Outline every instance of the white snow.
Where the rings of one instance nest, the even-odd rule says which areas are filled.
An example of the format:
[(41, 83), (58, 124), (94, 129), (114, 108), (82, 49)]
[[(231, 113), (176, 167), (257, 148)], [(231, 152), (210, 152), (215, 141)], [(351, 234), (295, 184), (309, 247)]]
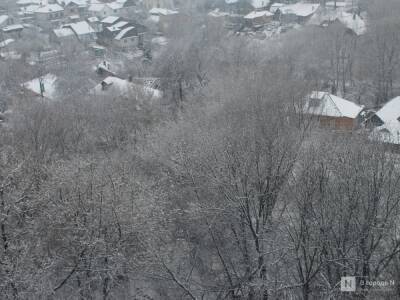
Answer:
[(101, 19), (101, 23), (109, 24), (113, 24), (113, 23), (118, 21), (120, 18), (121, 17), (113, 16), (109, 16), (107, 17), (102, 20)]
[(120, 40), (130, 31), (136, 27), (131, 26), (129, 27), (128, 27), (120, 31), (115, 37), (116, 40)]
[[(322, 116), (339, 117), (356, 118), (361, 111), (365, 108), (356, 104), (352, 102), (326, 92), (314, 91), (309, 96), (303, 109), (304, 112), (310, 114)], [(319, 101), (318, 105), (312, 105), (310, 102), (313, 101)]]
[[(54, 99), (54, 98), (56, 94), (56, 82), (57, 78), (54, 74), (49, 73), (42, 77), (41, 78), (44, 85), (44, 90), (43, 96), (49, 99)], [(22, 86), (38, 95), (41, 95), (40, 86), (40, 78), (36, 78), (23, 84), (22, 85)]]
[(257, 9), (263, 8), (269, 5), (270, 0), (252, 0), (251, 3), (254, 8)]
[(45, 13), (60, 12), (64, 10), (60, 5), (56, 4), (48, 4), (50, 5), (43, 6), (38, 8), (35, 12), (38, 13)]
[(7, 21), (9, 18), (9, 16), (5, 15), (0, 15), (0, 25)]
[(320, 6), (319, 4), (307, 3), (294, 3), (296, 4), (286, 5), (280, 8), (281, 12), (284, 14), (293, 14), (297, 16), (303, 17), (307, 17), (313, 14), (318, 10)]
[(83, 35), (95, 33), (95, 30), (85, 21), (80, 21), (82, 22), (73, 23), (69, 24), (69, 25), (74, 32), (79, 36), (79, 35)]
[(245, 16), (243, 17), (246, 19), (253, 19), (266, 16), (267, 17), (269, 16), (273, 16), (274, 15), (270, 12), (266, 10), (264, 11), (255, 11), (251, 12)]
[(365, 20), (358, 15), (345, 12), (329, 11), (325, 13), (324, 12), (318, 13), (312, 16), (308, 23), (310, 25), (320, 25), (326, 21), (331, 22), (337, 20), (357, 35), (361, 35), (367, 32), (367, 26)]
[(11, 25), (7, 26), (2, 29), (5, 33), (6, 32), (17, 30), (21, 30), (24, 29), (24, 26), (20, 24), (14, 24), (16, 25)]
[(116, 2), (113, 2), (105, 4), (110, 8), (114, 10), (118, 10), (123, 8), (123, 4)]
[[(100, 84), (96, 85), (91, 91), (92, 94), (97, 95), (106, 95), (115, 96), (127, 94), (134, 91), (139, 91), (143, 92), (147, 96), (154, 98), (160, 98), (162, 94), (161, 91), (153, 88), (142, 86), (114, 76), (109, 76), (103, 80)], [(103, 85), (107, 85), (106, 89), (103, 89)]]
[(69, 28), (60, 28), (58, 29), (54, 29), (53, 31), (56, 36), (60, 38), (60, 37), (64, 37), (73, 36), (74, 34), (74, 32)]
[(159, 15), (157, 16), (164, 15), (164, 16), (167, 15), (177, 14), (179, 13), (178, 11), (162, 8), (153, 8), (148, 12), (152, 15)]
[(0, 48), (1, 48), (5, 47), (14, 42), (16, 41), (13, 39), (7, 39), (1, 42), (0, 43)]

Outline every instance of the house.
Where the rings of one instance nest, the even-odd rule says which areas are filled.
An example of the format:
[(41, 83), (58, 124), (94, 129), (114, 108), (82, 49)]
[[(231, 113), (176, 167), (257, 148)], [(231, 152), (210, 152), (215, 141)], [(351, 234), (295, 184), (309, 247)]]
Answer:
[(149, 11), (151, 18), (152, 21), (158, 24), (158, 28), (161, 32), (165, 33), (170, 30), (179, 15), (178, 11), (161, 8), (154, 8)]
[(139, 1), (137, 0), (118, 0), (116, 1), (122, 5), (122, 7), (119, 12), (119, 15), (123, 16), (128, 18), (140, 11), (139, 7), (138, 6)]
[(225, 11), (230, 13), (235, 14), (245, 15), (251, 12), (254, 8), (251, 2), (244, 0), (224, 0), (224, 6), (221, 8)]
[(102, 31), (102, 26), (100, 22), (99, 18), (95, 17), (90, 17), (86, 19), (88, 20), (87, 21), (90, 26), (98, 33), (98, 32)]
[(14, 23), (14, 19), (11, 17), (7, 15), (0, 15), (0, 29), (1, 29), (7, 26), (15, 24)]
[(369, 119), (368, 122), (373, 128), (370, 138), (373, 140), (395, 145), (400, 145), (400, 97), (398, 96), (388, 102)]
[(148, 10), (152, 9), (153, 8), (159, 8), (174, 9), (174, 1), (172, 0), (142, 0), (142, 4), (145, 9)]
[(57, 78), (54, 74), (49, 73), (45, 75), (37, 78), (35, 78), (30, 81), (23, 83), (22, 86), (24, 89), (24, 91), (30, 95), (35, 96), (39, 96), (43, 98), (45, 98), (49, 100), (54, 100), (56, 97), (56, 84)]
[(117, 16), (109, 16), (99, 21), (100, 29), (100, 31), (102, 31), (106, 28), (109, 27), (118, 22), (121, 21), (121, 18)]
[(254, 11), (244, 16), (245, 21), (247, 26), (254, 27), (258, 27), (262, 26), (267, 23), (271, 22), (273, 19), (274, 14), (267, 10), (263, 10), (265, 11)]
[(76, 40), (76, 37), (74, 31), (70, 28), (57, 28), (59, 29), (54, 29), (51, 33), (49, 38), (51, 42), (54, 42), (62, 45), (71, 43), (72, 42)]
[(115, 76), (116, 74), (114, 69), (113, 68), (111, 63), (105, 60), (104, 61), (98, 64), (96, 68), (96, 73), (100, 75), (101, 76), (107, 76), (105, 77), (111, 76)]
[(251, 4), (255, 10), (266, 10), (268, 7), (270, 3), (270, 0), (251, 0)]
[(58, 4), (59, 4), (64, 8), (64, 12), (65, 16), (71, 16), (76, 15), (83, 16), (86, 12), (87, 7), (88, 9), (88, 0), (57, 0)]
[(304, 105), (302, 109), (303, 113), (310, 116), (316, 117), (321, 127), (326, 127), (338, 130), (351, 130), (357, 126), (360, 120), (360, 114), (363, 110), (365, 108), (352, 102), (326, 92), (319, 91), (315, 91), (306, 97)]
[(19, 38), (21, 35), (22, 30), (23, 32), (24, 26), (21, 24), (13, 24), (15, 25), (10, 25), (2, 28), (3, 37), (4, 36), (10, 38)]
[(46, 30), (50, 30), (50, 29), (58, 27), (63, 24), (64, 20), (64, 9), (58, 4), (47, 4), (49, 5), (42, 6), (37, 9), (34, 13), (35, 13), (36, 24), (42, 28)]
[(123, 8), (123, 3), (116, 1), (112, 2), (106, 3), (96, 3), (89, 6), (88, 11), (89, 15), (93, 17), (94, 16), (98, 17), (99, 18), (104, 18), (108, 16), (115, 15), (119, 14)]
[(143, 43), (143, 35), (144, 34), (140, 35), (137, 30), (134, 26), (130, 26), (123, 29), (115, 36), (113, 40), (113, 44), (114, 46), (123, 50), (133, 49), (138, 47), (142, 47)]
[(91, 95), (96, 96), (100, 96), (116, 98), (130, 96), (134, 95), (143, 96), (148, 99), (143, 99), (143, 97), (140, 97), (139, 100), (150, 100), (157, 99), (161, 98), (162, 94), (160, 90), (145, 86), (134, 83), (128, 80), (122, 79), (114, 76), (110, 76), (105, 78), (102, 82), (95, 86), (90, 92)]
[(359, 36), (365, 34), (367, 30), (367, 25), (365, 21), (358, 15), (352, 13), (331, 11), (323, 12), (325, 11), (320, 11), (313, 15), (307, 24), (312, 25), (316, 25), (320, 26), (327, 27), (335, 23), (339, 23), (346, 27), (349, 33)]
[(271, 12), (275, 14), (277, 11), (278, 10), (284, 7), (285, 5), (285, 4), (277, 2), (275, 2), (270, 6), (270, 10), (269, 8), (270, 12)]
[(278, 9), (275, 13), (279, 15), (282, 22), (288, 23), (295, 22), (300, 24), (304, 24), (319, 10), (320, 6), (319, 4), (309, 3), (304, 3), (300, 2), (294, 4), (286, 5)]
[(69, 25), (64, 25), (64, 28), (70, 28), (75, 34), (79, 41), (86, 44), (96, 41), (97, 37), (96, 32), (86, 21), (80, 21), (80, 22), (68, 24)]

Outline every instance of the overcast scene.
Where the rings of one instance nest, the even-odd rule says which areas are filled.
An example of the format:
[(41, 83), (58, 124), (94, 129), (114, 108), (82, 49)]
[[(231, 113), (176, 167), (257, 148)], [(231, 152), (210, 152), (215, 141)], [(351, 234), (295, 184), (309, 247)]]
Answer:
[(0, 0), (0, 300), (326, 300), (400, 300), (400, 0)]

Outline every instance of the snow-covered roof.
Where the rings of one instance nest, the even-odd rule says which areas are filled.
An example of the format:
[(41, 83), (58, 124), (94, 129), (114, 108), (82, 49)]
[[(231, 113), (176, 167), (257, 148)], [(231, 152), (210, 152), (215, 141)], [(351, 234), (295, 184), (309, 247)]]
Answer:
[(58, 37), (65, 37), (72, 36), (74, 35), (74, 31), (73, 33), (72, 29), (68, 28), (58, 28), (60, 29), (55, 29), (53, 30), (54, 34)]
[(3, 28), (2, 30), (5, 32), (7, 32), (17, 30), (23, 30), (24, 28), (24, 26), (20, 24), (13, 24), (15, 25), (10, 25)]
[(44, 91), (43, 96), (49, 99), (54, 99), (56, 95), (56, 82), (57, 78), (54, 74), (49, 73), (44, 76), (40, 78), (36, 78), (32, 80), (22, 84), (22, 86), (38, 95), (42, 95), (41, 94), (40, 82), (42, 82), (44, 87)]
[(385, 123), (391, 122), (393, 121), (397, 121), (400, 116), (400, 96), (398, 96), (386, 103), (381, 109), (376, 112), (376, 115)]
[(376, 114), (384, 123), (384, 124), (374, 129), (370, 137), (372, 139), (377, 140), (383, 142), (395, 144), (400, 144), (400, 96), (398, 96), (386, 103)]
[(87, 20), (92, 23), (99, 22), (99, 19), (96, 17), (89, 17)]
[(303, 17), (307, 17), (313, 14), (317, 11), (320, 6), (319, 4), (307, 3), (294, 3), (296, 4), (286, 5), (280, 8), (281, 12), (284, 14), (293, 14), (297, 16)]
[(225, 17), (230, 15), (229, 13), (220, 11), (219, 9), (216, 9), (208, 13), (208, 16), (215, 17)]
[(356, 35), (361, 35), (365, 33), (367, 29), (366, 23), (359, 15), (343, 12), (338, 15), (337, 19), (342, 23), (349, 29), (353, 31)]
[[(313, 91), (308, 97), (303, 110), (306, 113), (314, 115), (334, 117), (345, 117), (355, 119), (363, 109), (364, 107), (356, 104), (352, 102), (326, 92), (317, 91)], [(318, 101), (317, 103), (313, 103), (310, 101)]]
[(257, 9), (263, 8), (269, 5), (270, 0), (252, 0), (251, 3), (254, 8)]
[(115, 40), (119, 40), (123, 39), (128, 32), (136, 28), (132, 26), (131, 26), (129, 27), (128, 27), (122, 30), (115, 36)]
[(273, 15), (270, 11), (266, 10), (264, 11), (253, 11), (248, 14), (245, 16), (243, 17), (246, 19), (256, 19), (254, 18), (273, 16)]
[(90, 5), (88, 9), (89, 11), (94, 12), (98, 12), (102, 11), (105, 7), (105, 4), (100, 3), (97, 3)]
[(106, 5), (110, 8), (114, 10), (117, 10), (123, 8), (123, 4), (119, 3), (115, 1), (116, 2), (107, 3)]
[(270, 6), (270, 10), (273, 14), (274, 13), (279, 9), (285, 6), (285, 4), (276, 2), (274, 3)]
[(128, 22), (124, 21), (120, 21), (118, 22), (113, 25), (112, 26), (112, 27), (119, 28), (120, 28), (128, 24)]
[(75, 4), (81, 7), (85, 7), (88, 3), (88, 0), (57, 0), (58, 4), (66, 6), (72, 3), (73, 4)]
[(39, 13), (45, 13), (60, 12), (64, 10), (63, 7), (58, 4), (48, 4), (48, 5), (40, 7), (34, 12)]
[[(139, 85), (117, 77), (113, 76), (109, 76), (103, 80), (100, 84), (96, 85), (91, 91), (92, 94), (97, 95), (115, 95), (117, 92), (121, 95), (129, 93), (131, 91), (137, 90), (143, 92), (147, 96), (154, 98), (158, 98), (162, 96), (162, 92), (156, 89)], [(107, 86), (107, 88), (103, 90), (103, 85)]]
[(120, 19), (120, 17), (114, 16), (109, 16), (105, 18), (100, 21), (102, 23), (108, 24), (112, 24), (116, 22)]
[(35, 4), (38, 5), (42, 3), (42, 0), (19, 0), (15, 3), (18, 5), (22, 6)]
[(7, 21), (9, 18), (9, 16), (7, 15), (0, 15), (0, 25)]
[(76, 35), (83, 35), (95, 33), (95, 30), (85, 21), (79, 21), (81, 22), (73, 23), (69, 24), (69, 25)]
[(7, 39), (5, 40), (0, 42), (0, 48), (1, 48), (5, 47), (14, 42), (16, 41), (13, 39)]
[(238, 2), (240, 0), (225, 0), (225, 3), (228, 4), (233, 4)]
[(27, 14), (32, 14), (41, 6), (33, 4), (31, 5), (25, 6), (20, 8), (20, 12)]
[(153, 8), (148, 12), (152, 15), (169, 15), (176, 14), (180, 13), (178, 11), (162, 8)]
[(314, 14), (311, 18), (308, 23), (310, 25), (320, 25), (327, 21), (330, 22), (337, 20), (357, 35), (361, 35), (367, 32), (367, 26), (365, 20), (358, 15), (345, 12), (334, 11), (330, 11), (324, 12), (321, 11), (320, 13)]

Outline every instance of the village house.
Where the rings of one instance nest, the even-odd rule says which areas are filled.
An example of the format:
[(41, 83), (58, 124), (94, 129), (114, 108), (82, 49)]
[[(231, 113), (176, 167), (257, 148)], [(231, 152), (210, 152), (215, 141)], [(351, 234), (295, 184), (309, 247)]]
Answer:
[(166, 33), (172, 27), (174, 22), (176, 22), (178, 15), (179, 17), (179, 13), (178, 11), (161, 8), (154, 8), (149, 11), (151, 20), (157, 24), (158, 26), (158, 30), (164, 33)]
[(88, 6), (87, 0), (57, 0), (58, 4), (60, 4), (64, 9), (64, 15), (67, 17), (79, 15), (77, 16), (84, 16), (85, 13)]
[(12, 25), (6, 26), (2, 28), (2, 35), (4, 38), (8, 38), (17, 39), (20, 37), (21, 37), (21, 33), (24, 29), (24, 26), (21, 24), (14, 24)]
[(92, 28), (98, 33), (98, 32), (102, 31), (102, 26), (100, 22), (99, 18), (95, 17), (90, 17), (86, 19), (88, 20), (87, 21)]
[(281, 7), (276, 10), (275, 14), (279, 16), (279, 21), (286, 23), (294, 23), (305, 24), (320, 8), (320, 4), (308, 3), (296, 3), (294, 4), (286, 5)]
[(45, 75), (31, 80), (22, 84), (23, 92), (30, 96), (39, 97), (49, 100), (54, 100), (57, 96), (56, 89), (56, 85), (57, 77), (50, 73)]
[(153, 8), (161, 8), (170, 9), (174, 9), (174, 1), (172, 0), (142, 0), (142, 4), (145, 9), (148, 10), (152, 9)]
[(260, 27), (261, 27), (267, 23), (271, 22), (273, 19), (274, 14), (270, 12), (267, 10), (263, 11), (254, 11), (244, 16), (244, 19), (247, 26), (255, 28)]
[(96, 41), (97, 37), (96, 32), (86, 21), (80, 21), (80, 22), (68, 24), (63, 26), (65, 28), (70, 28), (75, 34), (79, 41), (85, 44), (88, 44)]
[(76, 37), (74, 31), (70, 28), (57, 28), (59, 29), (54, 29), (50, 34), (49, 38), (50, 42), (56, 43), (62, 45), (67, 45), (74, 41), (76, 41)]
[(249, 13), (254, 9), (253, 5), (249, 2), (248, 1), (234, 0), (225, 0), (224, 3), (224, 7), (223, 5), (222, 10), (228, 12), (232, 14), (236, 14), (245, 15)]
[(35, 14), (36, 24), (45, 30), (49, 30), (58, 27), (64, 23), (64, 9), (58, 4), (48, 4), (48, 5), (40, 7), (35, 11)]
[(352, 102), (326, 92), (319, 91), (315, 91), (306, 97), (304, 105), (302, 109), (304, 114), (316, 118), (320, 126), (325, 128), (329, 128), (337, 130), (351, 130), (358, 126), (360, 121), (360, 114), (363, 110), (365, 108)]
[(400, 96), (398, 96), (388, 102), (370, 118), (367, 120), (367, 124), (373, 129), (370, 138), (373, 140), (383, 142), (389, 144), (396, 145), (396, 147), (400, 147)]
[(11, 17), (7, 15), (0, 15), (0, 29), (1, 29), (7, 26), (15, 24), (14, 23), (14, 18)]
[(114, 98), (124, 97), (137, 94), (141, 95), (146, 96), (147, 99), (143, 99), (143, 97), (138, 97), (138, 100), (153, 100), (161, 98), (162, 94), (160, 90), (145, 86), (134, 83), (128, 80), (122, 79), (118, 77), (112, 76), (107, 77), (100, 83), (90, 90), (90, 94), (97, 97), (102, 96)]
[(116, 1), (112, 2), (106, 3), (96, 3), (89, 6), (88, 10), (88, 14), (93, 17), (97, 17), (101, 19), (112, 15), (118, 15), (123, 9), (123, 3)]
[(133, 26), (130, 26), (123, 29), (114, 37), (113, 41), (113, 45), (118, 48), (122, 50), (127, 50), (137, 48), (141, 48), (143, 45), (143, 37), (144, 33), (138, 33), (138, 32), (137, 28)]

